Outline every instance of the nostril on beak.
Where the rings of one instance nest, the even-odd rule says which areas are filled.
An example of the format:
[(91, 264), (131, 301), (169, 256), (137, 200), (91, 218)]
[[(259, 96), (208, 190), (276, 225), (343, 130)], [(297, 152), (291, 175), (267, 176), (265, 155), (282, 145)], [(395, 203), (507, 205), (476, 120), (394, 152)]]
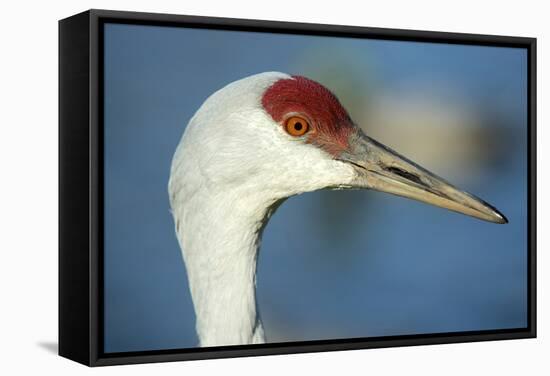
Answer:
[(384, 167), (385, 172), (386, 171), (414, 182), (421, 185), (425, 185), (423, 181), (420, 178), (420, 177), (414, 174), (395, 166), (388, 166)]

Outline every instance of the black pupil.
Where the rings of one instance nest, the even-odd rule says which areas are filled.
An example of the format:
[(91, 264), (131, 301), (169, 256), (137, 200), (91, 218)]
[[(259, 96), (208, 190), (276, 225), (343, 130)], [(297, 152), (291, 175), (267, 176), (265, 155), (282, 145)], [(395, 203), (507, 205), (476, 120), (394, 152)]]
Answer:
[(294, 126), (297, 131), (303, 130), (302, 129), (303, 125), (301, 124), (303, 123), (297, 122)]

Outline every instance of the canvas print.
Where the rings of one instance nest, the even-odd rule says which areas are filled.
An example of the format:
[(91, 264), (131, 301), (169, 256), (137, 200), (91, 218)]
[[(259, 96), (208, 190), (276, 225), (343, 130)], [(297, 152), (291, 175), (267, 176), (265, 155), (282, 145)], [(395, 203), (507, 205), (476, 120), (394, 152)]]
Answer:
[(395, 337), (517, 329), (528, 327), (527, 168), (527, 49), (520, 48), (221, 30), (106, 22), (103, 33), (103, 310), (102, 345), (105, 353), (115, 353), (362, 338)]

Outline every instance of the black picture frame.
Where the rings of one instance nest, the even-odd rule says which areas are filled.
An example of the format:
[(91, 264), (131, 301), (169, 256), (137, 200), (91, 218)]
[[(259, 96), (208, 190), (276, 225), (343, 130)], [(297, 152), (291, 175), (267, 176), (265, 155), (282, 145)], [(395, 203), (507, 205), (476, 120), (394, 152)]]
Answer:
[[(100, 10), (90, 10), (59, 21), (59, 355), (89, 366), (264, 355), (435, 344), (527, 338), (536, 338), (536, 38), (389, 29), (219, 18)], [(103, 353), (102, 230), (102, 208), (103, 164), (102, 134), (103, 26), (105, 22), (137, 24), (183, 26), (197, 28), (330, 36), (472, 45), (513, 47), (526, 48), (528, 56), (528, 204), (528, 326), (522, 329), (492, 330), (471, 332), (329, 340), (270, 344), (120, 353)]]

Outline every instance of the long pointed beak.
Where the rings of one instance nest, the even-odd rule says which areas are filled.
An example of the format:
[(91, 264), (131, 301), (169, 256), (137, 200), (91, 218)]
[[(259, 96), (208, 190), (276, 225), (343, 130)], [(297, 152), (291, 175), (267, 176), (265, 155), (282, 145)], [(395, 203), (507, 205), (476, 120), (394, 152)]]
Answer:
[(368, 188), (409, 198), (491, 222), (503, 224), (508, 222), (505, 216), (492, 206), (471, 194), (458, 189), (434, 174), (397, 153), (384, 145), (358, 131), (350, 137), (350, 151), (344, 152), (339, 159), (352, 164), (357, 172), (357, 178), (353, 183), (353, 187)]

